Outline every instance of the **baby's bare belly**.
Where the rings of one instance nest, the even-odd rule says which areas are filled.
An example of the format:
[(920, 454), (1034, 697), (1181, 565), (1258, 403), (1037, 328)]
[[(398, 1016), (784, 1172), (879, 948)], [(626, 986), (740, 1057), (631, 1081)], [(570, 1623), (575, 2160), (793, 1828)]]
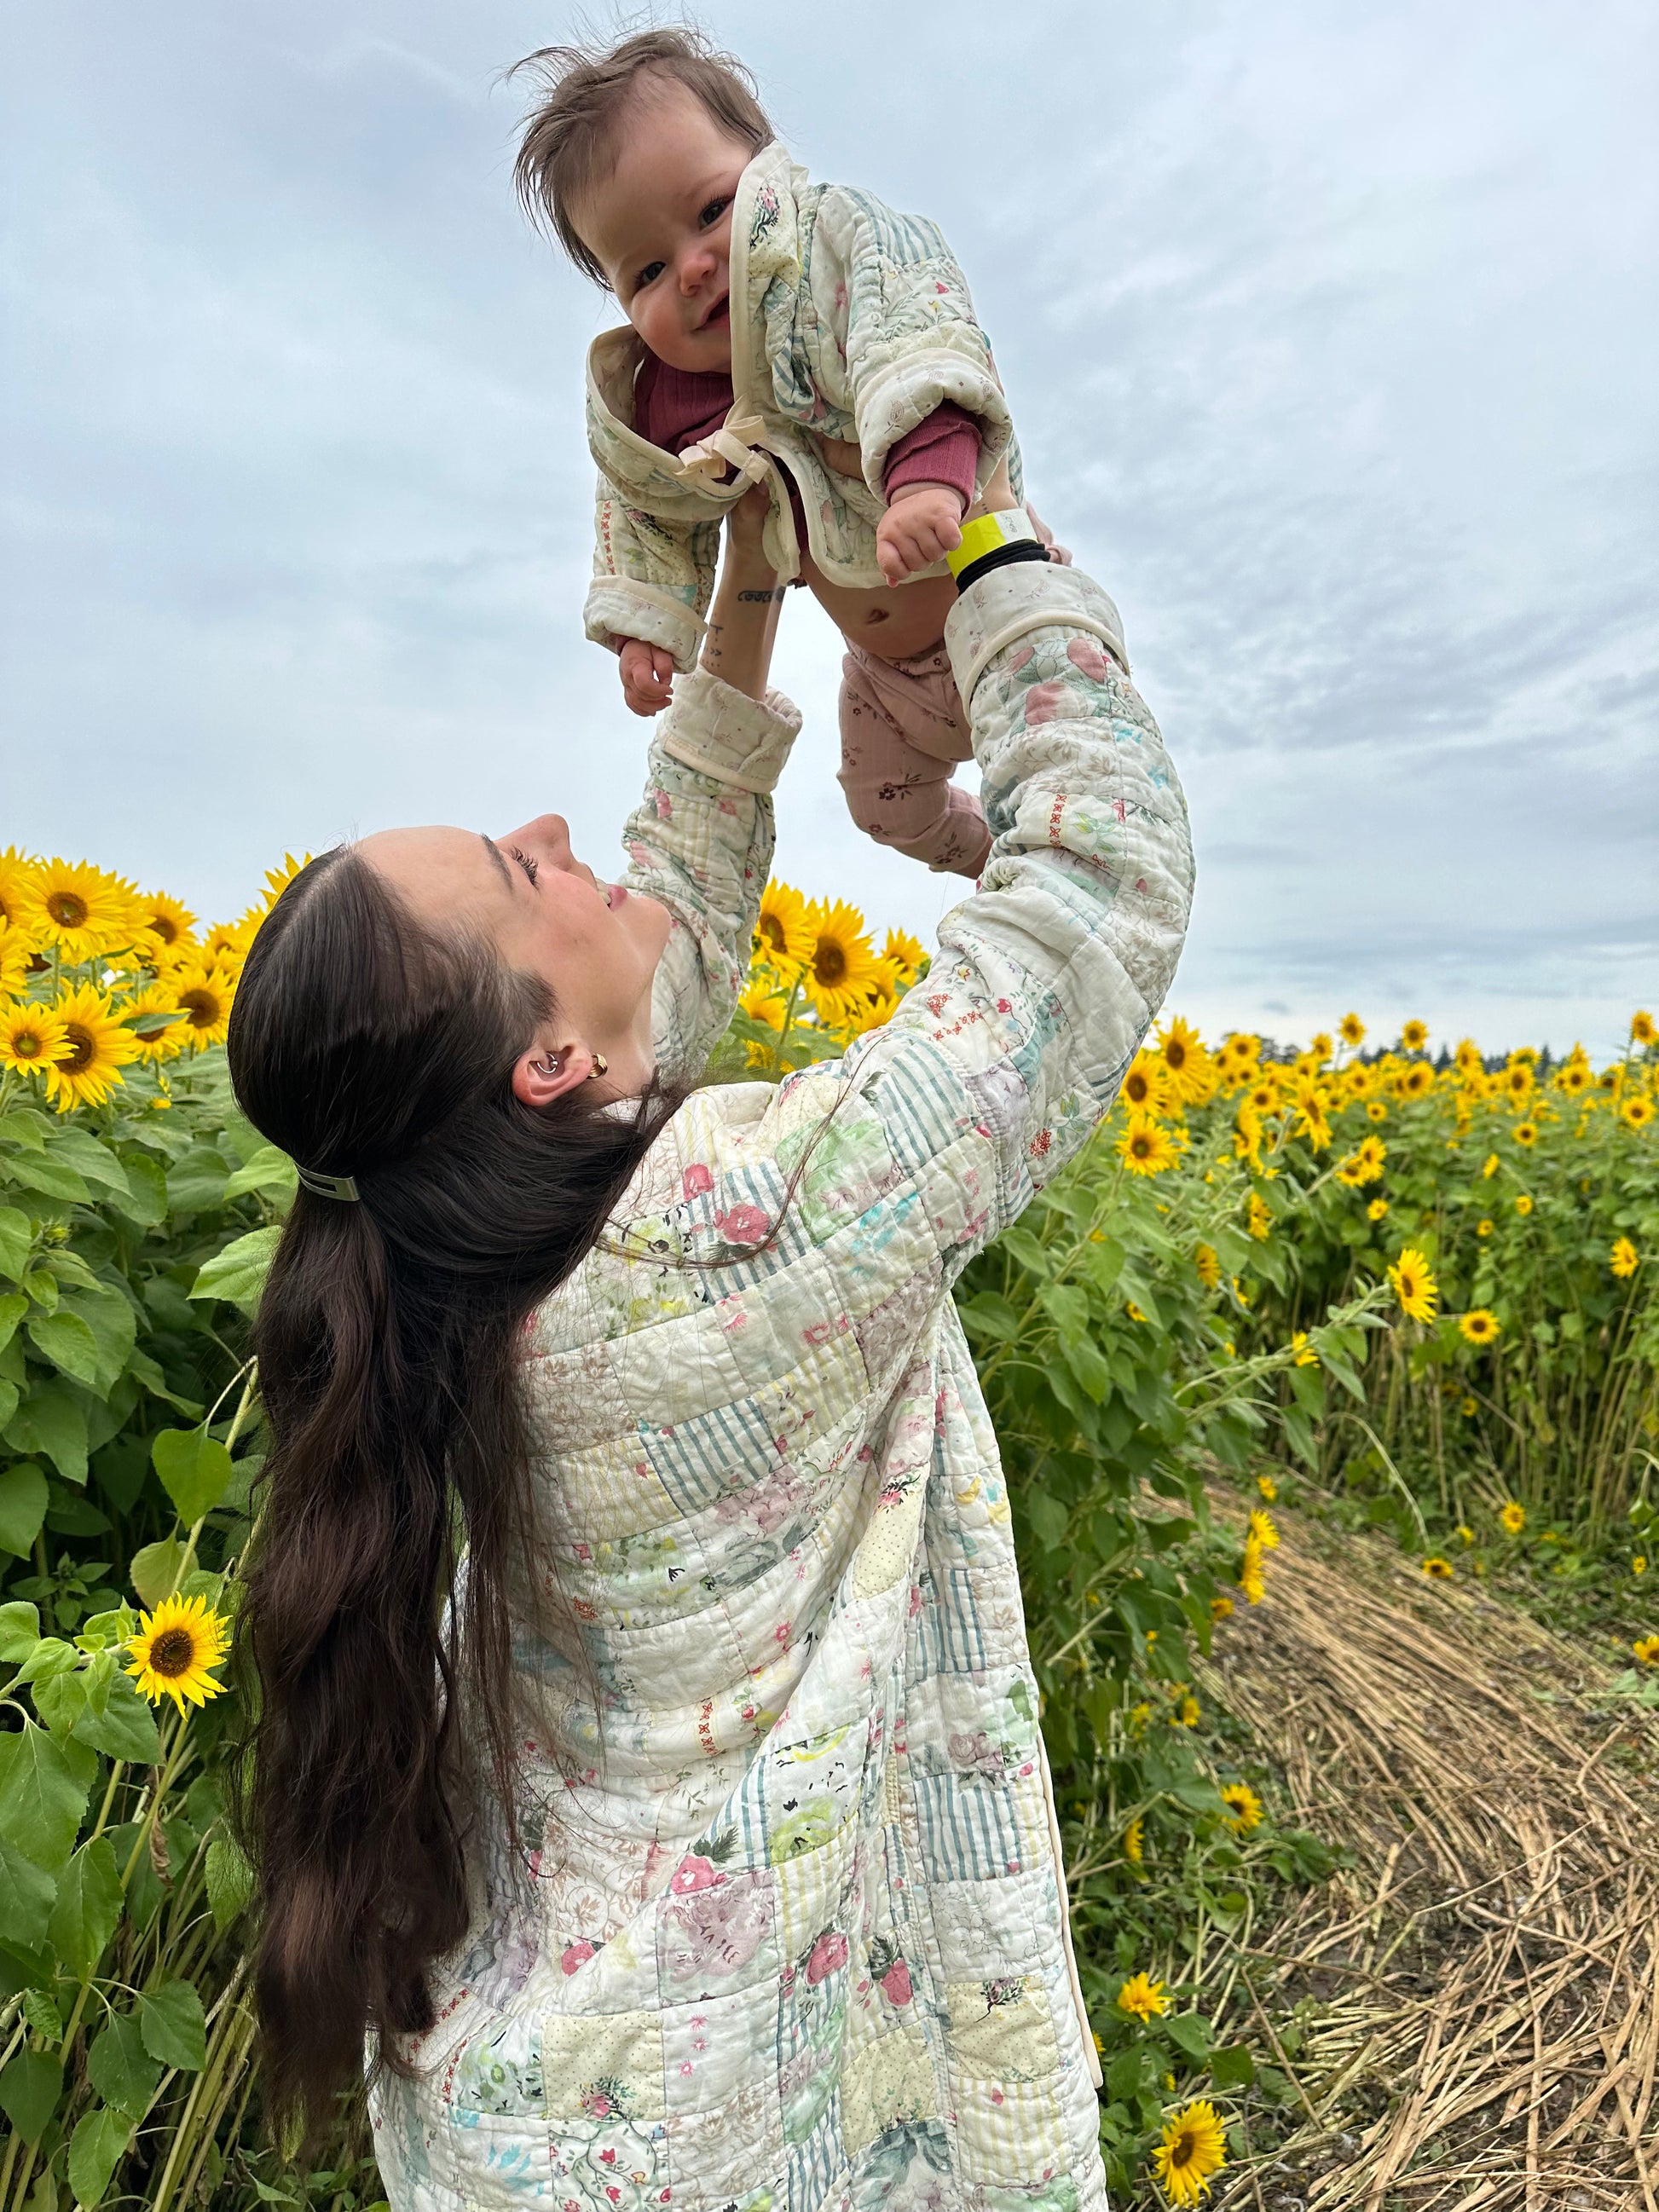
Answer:
[(957, 595), (954, 580), (948, 576), (921, 579), (891, 588), (854, 589), (834, 584), (825, 578), (808, 552), (802, 548), (802, 574), (816, 598), (846, 638), (876, 657), (896, 661), (924, 652), (940, 642), (946, 617)]

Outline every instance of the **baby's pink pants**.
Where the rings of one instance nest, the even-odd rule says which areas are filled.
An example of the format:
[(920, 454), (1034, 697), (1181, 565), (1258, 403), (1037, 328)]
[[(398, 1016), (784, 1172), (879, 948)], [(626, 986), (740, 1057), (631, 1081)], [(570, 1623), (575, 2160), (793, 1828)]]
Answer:
[(870, 836), (927, 864), (933, 870), (977, 878), (988, 854), (991, 839), (980, 801), (951, 782), (952, 767), (972, 757), (970, 736), (943, 641), (927, 651), (898, 660), (885, 660), (850, 644), (844, 659), (840, 712), (842, 752), (839, 776), (854, 821)]

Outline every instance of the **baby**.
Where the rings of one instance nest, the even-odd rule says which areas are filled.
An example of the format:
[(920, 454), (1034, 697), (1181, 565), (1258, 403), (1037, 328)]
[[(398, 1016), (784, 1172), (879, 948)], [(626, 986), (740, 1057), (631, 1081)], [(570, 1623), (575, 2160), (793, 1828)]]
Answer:
[(685, 27), (636, 34), (606, 52), (551, 47), (529, 58), (545, 87), (524, 129), (514, 178), (531, 215), (546, 219), (574, 264), (613, 293), (629, 323), (600, 335), (589, 351), (586, 407), (589, 444), (599, 471), (594, 574), (586, 608), (586, 635), (617, 652), (626, 702), (643, 716), (666, 707), (672, 673), (695, 665), (712, 592), (723, 514), (755, 483), (770, 491), (766, 550), (781, 576), (809, 585), (844, 636), (841, 781), (854, 821), (873, 838), (940, 870), (976, 878), (990, 848), (981, 806), (950, 778), (972, 749), (942, 638), (955, 587), (942, 563), (988, 491), (1019, 498), (1018, 459), (1005, 398), (962, 273), (938, 228), (849, 188), (812, 184), (778, 143), (740, 65)]

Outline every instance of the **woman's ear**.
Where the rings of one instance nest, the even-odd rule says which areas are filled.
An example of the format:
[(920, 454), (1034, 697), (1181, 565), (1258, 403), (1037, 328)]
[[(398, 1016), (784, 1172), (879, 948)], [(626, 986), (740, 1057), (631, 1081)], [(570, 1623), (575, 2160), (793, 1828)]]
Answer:
[(585, 1080), (593, 1064), (592, 1056), (580, 1047), (571, 1043), (556, 1048), (538, 1043), (520, 1057), (514, 1069), (512, 1081), (514, 1094), (520, 1102), (534, 1109), (542, 1109)]

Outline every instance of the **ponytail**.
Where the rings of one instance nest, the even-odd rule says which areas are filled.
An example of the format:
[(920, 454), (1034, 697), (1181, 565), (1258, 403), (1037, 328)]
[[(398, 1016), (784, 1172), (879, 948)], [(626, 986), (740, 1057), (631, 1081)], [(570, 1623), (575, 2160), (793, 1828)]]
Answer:
[[(467, 1814), (480, 1785), (494, 1793), (516, 1842), (510, 1626), (514, 1601), (550, 1578), (536, 1572), (530, 1431), (518, 1368), (522, 1322), (592, 1246), (616, 1199), (678, 1099), (654, 1089), (627, 1121), (569, 1093), (540, 1112), (514, 1097), (511, 1070), (551, 1005), (540, 980), (507, 969), (486, 945), (424, 928), (357, 854), (343, 848), (311, 864), (290, 885), (256, 939), (237, 997), (228, 1046), (238, 1100), (263, 1133), (313, 1170), (356, 1180), (356, 1204), (300, 1189), (279, 1243), (253, 1333), (270, 1443), (240, 1634), (243, 1662), (258, 1683), (240, 1804), (259, 1917), (254, 1973), (268, 2099), (275, 2114), (320, 2122), (336, 2090), (361, 2074), (365, 2033), (375, 2038), (375, 2064), (407, 2072), (397, 2039), (432, 2025), (428, 1967), (465, 1935)], [(468, 1561), (465, 1633), (453, 1600), (461, 1546)]]

